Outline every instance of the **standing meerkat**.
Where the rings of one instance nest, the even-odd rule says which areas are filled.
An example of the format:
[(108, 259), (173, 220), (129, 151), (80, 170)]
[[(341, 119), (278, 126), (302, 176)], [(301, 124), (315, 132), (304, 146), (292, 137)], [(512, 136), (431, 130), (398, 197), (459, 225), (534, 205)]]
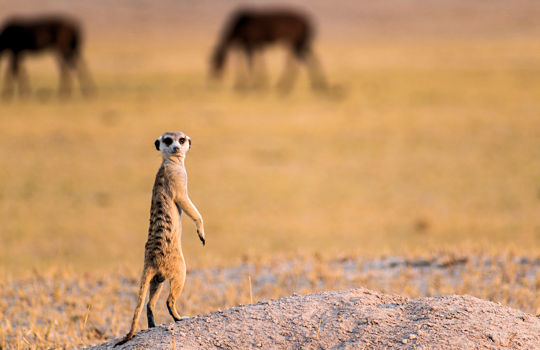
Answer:
[(187, 188), (187, 174), (184, 163), (186, 154), (191, 146), (190, 137), (181, 132), (166, 132), (155, 141), (155, 148), (161, 152), (162, 158), (162, 163), (157, 173), (152, 193), (149, 230), (145, 250), (144, 266), (140, 283), (137, 303), (129, 333), (119, 342), (115, 346), (123, 344), (133, 338), (143, 306), (148, 288), (149, 286), (149, 297), (147, 307), (148, 328), (155, 326), (153, 310), (163, 283), (167, 279), (170, 283), (170, 293), (166, 303), (169, 312), (176, 322), (181, 319), (175, 308), (175, 303), (183, 288), (186, 275), (186, 266), (181, 247), (181, 215), (183, 210), (195, 223), (198, 235), (204, 246), (205, 242), (205, 235), (202, 216), (189, 198)]

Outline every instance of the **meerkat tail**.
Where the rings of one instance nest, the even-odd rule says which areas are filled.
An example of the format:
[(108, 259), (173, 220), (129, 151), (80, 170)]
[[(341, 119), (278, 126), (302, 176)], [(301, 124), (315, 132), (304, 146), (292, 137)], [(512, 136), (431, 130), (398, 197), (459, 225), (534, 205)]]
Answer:
[(151, 279), (154, 277), (155, 273), (154, 271), (146, 267), (143, 271), (141, 279), (139, 292), (137, 301), (137, 305), (135, 310), (130, 330), (128, 334), (119, 342), (115, 346), (121, 345), (125, 343), (130, 340), (134, 336), (137, 324), (140, 317)]

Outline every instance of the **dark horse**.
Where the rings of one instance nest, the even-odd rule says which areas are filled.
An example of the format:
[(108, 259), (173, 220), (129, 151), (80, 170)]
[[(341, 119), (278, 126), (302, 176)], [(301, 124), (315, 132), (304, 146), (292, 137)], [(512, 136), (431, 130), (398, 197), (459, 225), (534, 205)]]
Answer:
[(64, 17), (54, 17), (50, 16), (30, 19), (18, 18), (8, 19), (0, 31), (0, 55), (4, 52), (10, 53), (8, 66), (6, 73), (3, 94), (5, 98), (13, 95), (14, 87), (14, 80), (18, 82), (20, 95), (27, 95), (30, 89), (27, 77), (21, 65), (21, 61), (25, 54), (31, 52), (51, 51), (57, 56), (60, 72), (59, 95), (70, 95), (71, 89), (70, 71), (77, 71), (82, 92), (85, 96), (93, 92), (92, 83), (81, 55), (82, 35), (77, 21)]
[[(301, 13), (285, 9), (262, 10), (246, 9), (241, 9), (236, 11), (231, 15), (227, 24), (223, 29), (221, 37), (216, 47), (211, 60), (212, 75), (216, 78), (220, 78), (223, 72), (229, 49), (234, 48), (239, 49), (247, 59), (249, 71), (253, 76), (255, 55), (271, 44), (277, 43), (285, 46), (290, 51), (286, 67), (278, 86), (286, 91), (290, 90), (298, 72), (295, 61), (305, 63), (311, 78), (311, 84), (313, 88), (326, 88), (326, 82), (312, 48), (312, 42), (314, 35), (313, 27), (308, 17)], [(239, 78), (238, 85), (242, 84)]]

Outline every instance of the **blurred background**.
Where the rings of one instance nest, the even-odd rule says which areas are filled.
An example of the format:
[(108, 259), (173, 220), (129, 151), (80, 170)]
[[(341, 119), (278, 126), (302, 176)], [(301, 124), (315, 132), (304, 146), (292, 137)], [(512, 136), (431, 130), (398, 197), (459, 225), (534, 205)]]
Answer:
[[(57, 99), (58, 73), (56, 58), (46, 53), (23, 59), (33, 92), (28, 97), (0, 101), (0, 267), (2, 275), (20, 275), (36, 269), (68, 267), (76, 271), (110, 271), (122, 266), (142, 267), (153, 181), (161, 160), (152, 143), (163, 131), (181, 130), (191, 136), (194, 144), (186, 160), (191, 198), (205, 218), (208, 245), (202, 249), (192, 222), (184, 218), (183, 245), (189, 268), (236, 264), (247, 257), (292, 256), (303, 252), (333, 255), (354, 253), (366, 256), (425, 254), (440, 251), (515, 251), (521, 254), (539, 254), (540, 235), (540, 3), (532, 0), (474, 2), (462, 0), (310, 1), (281, 2), (277, 5), (305, 11), (316, 25), (315, 49), (330, 86), (328, 93), (311, 91), (306, 71), (302, 68), (292, 92), (284, 97), (274, 87), (286, 61), (286, 51), (279, 45), (264, 51), (270, 84), (269, 88), (241, 93), (232, 88), (240, 56), (232, 54), (222, 82), (209, 85), (209, 61), (227, 17), (241, 4), (261, 8), (275, 4), (269, 1), (61, 1), (0, 1), (0, 23), (14, 15), (64, 14), (78, 19), (84, 30), (83, 54), (97, 89), (97, 95), (84, 99), (76, 88), (71, 99)], [(6, 74), (7, 56), (0, 56), (1, 80)]]

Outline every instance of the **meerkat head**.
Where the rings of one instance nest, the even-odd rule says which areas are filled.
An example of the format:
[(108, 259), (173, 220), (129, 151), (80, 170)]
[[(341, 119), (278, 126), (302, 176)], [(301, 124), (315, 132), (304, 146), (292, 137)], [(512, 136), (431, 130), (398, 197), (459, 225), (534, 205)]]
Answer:
[(155, 140), (155, 146), (157, 150), (161, 152), (163, 158), (180, 157), (184, 157), (191, 147), (191, 138), (182, 132), (165, 132), (164, 134)]

